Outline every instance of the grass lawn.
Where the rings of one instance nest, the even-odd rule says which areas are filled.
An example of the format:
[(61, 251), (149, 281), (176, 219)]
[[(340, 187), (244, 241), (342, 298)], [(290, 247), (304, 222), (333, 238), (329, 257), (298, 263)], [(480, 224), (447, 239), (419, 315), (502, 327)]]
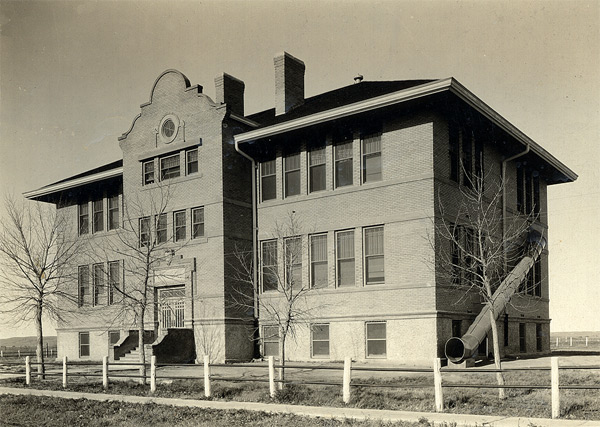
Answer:
[(81, 399), (76, 400), (47, 397), (0, 395), (0, 421), (2, 425), (63, 427), (64, 426), (126, 426), (135, 427), (148, 425), (157, 426), (195, 426), (218, 427), (246, 426), (261, 427), (283, 426), (294, 427), (336, 427), (341, 426), (364, 427), (394, 427), (429, 426), (427, 420), (417, 423), (389, 423), (377, 421), (361, 421), (345, 420), (341, 421), (319, 418), (312, 418), (290, 415), (271, 414), (263, 412), (241, 411), (226, 411), (196, 408), (186, 408), (152, 404), (131, 404), (120, 402), (100, 402)]
[[(468, 388), (444, 388), (445, 412), (491, 415), (542, 417), (551, 418), (551, 404), (550, 389), (537, 390), (530, 388), (507, 390), (508, 398), (503, 401), (498, 400), (496, 389)], [(378, 387), (353, 386), (350, 407), (431, 412), (434, 408), (433, 382), (431, 376), (415, 377), (402, 376), (395, 378), (356, 380), (363, 384), (372, 384)], [(213, 399), (222, 400), (265, 402), (340, 407), (342, 403), (341, 386), (302, 385), (288, 385), (273, 399), (269, 396), (267, 384), (252, 382), (216, 382), (212, 383)], [(600, 420), (600, 390), (561, 390), (562, 417), (566, 418)], [(204, 399), (202, 380), (177, 380), (159, 383), (155, 396), (197, 399)], [(507, 384), (550, 385), (549, 372), (545, 371), (508, 372), (505, 377)], [(600, 385), (600, 371), (563, 371), (561, 375), (561, 384)], [(444, 383), (495, 384), (495, 375), (491, 373), (470, 373), (466, 374), (445, 374)], [(150, 396), (149, 386), (143, 386), (130, 381), (110, 382), (107, 393)], [(99, 378), (73, 378), (67, 390), (85, 392), (103, 392)], [(33, 375), (32, 388), (62, 390), (61, 378), (51, 377), (46, 380), (39, 380)], [(16, 379), (0, 381), (3, 386), (25, 387), (22, 377)], [(425, 384), (426, 388), (413, 388), (409, 386)]]

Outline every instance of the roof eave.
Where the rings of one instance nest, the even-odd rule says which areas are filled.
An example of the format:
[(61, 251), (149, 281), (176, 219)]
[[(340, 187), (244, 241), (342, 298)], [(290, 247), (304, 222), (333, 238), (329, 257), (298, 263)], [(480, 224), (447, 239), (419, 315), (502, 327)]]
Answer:
[(50, 195), (62, 191), (88, 184), (122, 176), (123, 172), (123, 167), (112, 169), (94, 174), (54, 184), (35, 190), (23, 193), (24, 197), (31, 200), (35, 200), (41, 197)]

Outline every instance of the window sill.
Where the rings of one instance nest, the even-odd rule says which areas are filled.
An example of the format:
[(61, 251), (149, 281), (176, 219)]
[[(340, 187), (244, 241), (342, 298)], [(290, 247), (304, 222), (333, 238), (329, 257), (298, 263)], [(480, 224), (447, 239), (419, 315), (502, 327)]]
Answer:
[(198, 173), (194, 173), (187, 175), (180, 175), (180, 176), (156, 182), (149, 184), (142, 184), (142, 190), (150, 190), (155, 188), (164, 187), (168, 187), (172, 185), (172, 184), (176, 184), (197, 178), (203, 177), (205, 175), (200, 172), (196, 172)]

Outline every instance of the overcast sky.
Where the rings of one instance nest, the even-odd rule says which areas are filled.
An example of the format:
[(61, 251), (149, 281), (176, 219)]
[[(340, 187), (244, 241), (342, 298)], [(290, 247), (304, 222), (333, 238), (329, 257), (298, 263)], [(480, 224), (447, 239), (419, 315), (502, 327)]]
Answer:
[[(599, 1), (497, 1), (475, 2), (451, 1), (364, 1), (176, 2), (12, 1), (0, 0), (0, 197), (7, 193), (19, 194), (122, 157), (116, 138), (129, 128), (141, 105), (148, 100), (152, 84), (162, 71), (175, 67), (214, 99), (214, 76), (224, 71), (246, 82), (246, 113), (251, 113), (274, 106), (273, 55), (284, 50), (306, 62), (306, 93), (307, 97), (349, 84), (358, 72), (368, 80), (391, 80), (454, 77), (579, 175), (575, 183), (552, 186), (549, 190), (551, 319), (553, 331), (600, 330), (600, 316), (596, 315), (600, 300), (600, 173), (600, 62)], [(14, 330), (0, 326), (0, 337), (32, 334), (32, 329)]]

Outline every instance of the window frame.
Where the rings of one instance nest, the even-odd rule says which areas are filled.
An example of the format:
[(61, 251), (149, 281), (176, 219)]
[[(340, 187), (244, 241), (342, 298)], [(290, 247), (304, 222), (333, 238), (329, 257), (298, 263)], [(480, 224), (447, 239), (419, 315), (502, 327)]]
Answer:
[[(336, 280), (335, 287), (338, 288), (352, 287), (356, 287), (356, 236), (355, 229), (348, 229), (344, 230), (340, 230), (335, 232), (335, 254), (336, 262), (335, 266), (336, 272)], [(353, 278), (354, 284), (349, 284), (341, 285), (340, 282), (341, 277), (340, 272), (340, 261), (348, 261), (353, 260)], [(352, 236), (352, 245), (353, 249), (352, 253), (352, 257), (348, 257), (340, 258), (339, 237), (337, 237), (343, 234), (347, 234)]]
[[(140, 241), (139, 242), (139, 246), (142, 247), (149, 246), (151, 242), (151, 238), (152, 234), (151, 229), (151, 224), (150, 217), (146, 216), (148, 217), (143, 217), (139, 218), (138, 222), (139, 236)], [(143, 229), (146, 228), (146, 231)]]
[[(78, 307), (83, 307), (85, 304), (85, 298), (88, 293), (89, 295), (90, 281), (90, 273), (88, 265), (79, 265), (78, 268)], [(85, 278), (85, 282), (86, 283), (81, 279)], [(82, 272), (84, 271), (86, 272), (83, 275)]]
[[(108, 339), (109, 351), (110, 349), (110, 348), (118, 343), (120, 339), (120, 334), (121, 336), (120, 330), (111, 330), (109, 331), (108, 332)], [(117, 340), (113, 343), (113, 338), (112, 340), (113, 335), (117, 335), (118, 336)]]
[[(284, 198), (286, 198), (300, 195), (302, 193), (301, 178), (302, 160), (302, 156), (301, 152), (296, 152), (287, 154), (283, 159), (284, 184), (283, 188), (284, 192)], [(297, 187), (297, 192), (290, 193), (287, 185), (291, 183), (292, 177), (294, 182), (293, 182)], [(293, 158), (297, 158), (297, 167), (288, 166), (288, 158), (291, 164)]]
[[(89, 206), (89, 202), (78, 203), (78, 227), (79, 235), (85, 235), (90, 233)], [(85, 213), (82, 213), (83, 207), (85, 207)], [(85, 224), (85, 227), (82, 226)]]
[[(199, 152), (198, 148), (192, 148), (194, 149), (190, 149), (186, 150), (185, 154), (186, 164), (186, 175), (189, 175), (194, 174), (199, 172), (199, 160), (198, 156)], [(195, 153), (197, 159), (190, 161), (190, 154), (193, 154), (191, 153)], [(190, 172), (191, 167), (195, 164), (195, 170), (191, 171)]]
[[(285, 272), (284, 277), (286, 286), (290, 283), (291, 288), (297, 290), (302, 289), (303, 285), (303, 243), (302, 236), (292, 236), (284, 239), (284, 266)], [(300, 280), (297, 284), (295, 280), (290, 281), (288, 278), (290, 274), (293, 278), (297, 270), (300, 272), (296, 274)], [(288, 253), (291, 249), (300, 253), (292, 254), (291, 265), (288, 261)], [(292, 247), (294, 245), (297, 247)]]
[[(191, 213), (191, 227), (192, 225), (191, 234), (191, 238), (196, 239), (205, 237), (205, 211), (204, 207), (195, 207), (197, 208), (192, 208)], [(196, 212), (201, 212), (202, 221), (195, 222), (195, 216)], [(199, 230), (201, 225), (201, 234), (196, 232), (197, 227)]]
[[(387, 358), (387, 321), (370, 321), (365, 323), (365, 354), (366, 358), (373, 359), (383, 359)], [(377, 338), (369, 338), (369, 330), (368, 325), (383, 324), (385, 328), (385, 339)], [(385, 348), (385, 353), (378, 355), (373, 355), (369, 353), (369, 341), (383, 341)]]
[(92, 300), (92, 307), (100, 306), (104, 305), (100, 299), (104, 294), (105, 286), (104, 284), (105, 280), (105, 276), (104, 263), (96, 263), (92, 265), (92, 285), (93, 289)]
[(107, 203), (108, 217), (107, 230), (109, 231), (114, 230), (120, 228), (120, 214), (119, 197), (119, 193), (111, 196), (107, 197)]
[[(267, 240), (261, 241), (260, 275), (261, 293), (275, 291), (279, 290), (279, 282), (277, 278), (278, 272), (278, 241), (274, 239)], [(274, 264), (265, 264), (265, 260), (267, 256), (265, 256), (265, 246), (270, 246), (274, 250), (274, 254), (270, 255), (269, 257), (274, 260)], [(267, 289), (265, 289), (266, 277), (266, 269), (270, 269), (272, 271), (267, 273), (273, 275), (273, 286), (271, 286)]]
[[(261, 162), (260, 173), (260, 184), (261, 202), (277, 199), (277, 165), (276, 158), (267, 161)], [(265, 184), (265, 180), (268, 180), (268, 182), (272, 187), (272, 196), (274, 197), (265, 198)], [(266, 168), (272, 169), (272, 173), (265, 174), (265, 170)]]
[[(78, 336), (79, 358), (88, 357), (90, 357), (91, 353), (90, 336), (90, 332), (80, 332), (79, 331)], [(83, 343), (82, 337), (86, 337), (87, 343)], [(84, 354), (83, 348), (87, 348), (86, 349), (87, 354)]]
[[(329, 279), (328, 246), (328, 233), (320, 233), (318, 234), (314, 234), (309, 236), (309, 255), (310, 277), (309, 284), (311, 289), (320, 289), (329, 287)], [(325, 252), (325, 259), (315, 260), (313, 256), (315, 252), (313, 242), (315, 241), (314, 239), (324, 240)], [(320, 286), (316, 286), (314, 273), (315, 269), (315, 265), (319, 265), (324, 266), (325, 270), (325, 281), (324, 285)]]
[[(267, 357), (271, 356), (278, 357), (280, 356), (280, 339), (281, 341), (279, 326), (277, 325), (264, 325), (262, 326), (261, 345), (262, 349), (261, 354), (262, 352), (263, 357)], [(277, 354), (266, 354), (266, 343), (272, 344), (277, 342)], [(272, 339), (276, 336), (272, 333), (267, 336), (267, 332), (266, 332), (268, 328), (275, 329), (277, 330), (276, 340)]]
[[(163, 181), (180, 177), (181, 175), (181, 159), (180, 152), (177, 153), (160, 157), (159, 158), (160, 181)], [(166, 168), (163, 166), (163, 162), (172, 158), (177, 160), (177, 166), (174, 166)]]
[[(374, 182), (378, 182), (383, 180), (383, 160), (382, 153), (383, 133), (379, 131), (362, 135), (361, 136), (361, 183), (364, 184)], [(368, 174), (367, 167), (367, 160), (371, 158), (379, 158), (379, 179), (367, 179)], [(377, 136), (379, 140), (379, 150), (371, 153), (366, 153), (366, 143)]]
[[(308, 153), (308, 192), (311, 193), (327, 190), (327, 156), (326, 145), (322, 144), (311, 148)], [(315, 183), (316, 181), (313, 176), (313, 171), (322, 170), (322, 185), (315, 189)], [(322, 157), (322, 161), (319, 161), (319, 157)]]
[[(385, 229), (383, 225), (379, 225), (375, 226), (363, 227), (363, 250), (364, 282), (365, 286), (385, 284), (385, 235), (384, 231)], [(369, 231), (381, 229), (382, 239), (381, 245), (382, 247), (382, 253), (374, 254), (368, 254), (367, 237)], [(377, 258), (381, 258), (383, 265), (383, 275), (381, 279), (376, 281), (369, 282), (368, 273), (369, 259), (375, 259)]]
[[(334, 144), (334, 188), (340, 188), (354, 185), (354, 152), (353, 154), (354, 147), (354, 143), (353, 139), (346, 139), (348, 140), (339, 141)], [(341, 174), (338, 170), (338, 165), (342, 165), (345, 167), (350, 166), (350, 182), (344, 184), (340, 184), (339, 179)], [(349, 150), (346, 151), (350, 153), (350, 157), (338, 157), (338, 151), (342, 152), (341, 148), (344, 144), (349, 146)]]
[[(329, 323), (315, 323), (310, 325), (311, 353), (311, 358), (320, 359), (331, 359), (331, 329)], [(327, 327), (327, 339), (315, 339), (314, 332), (315, 334), (315, 327)], [(315, 342), (322, 343), (327, 343), (327, 354), (315, 354)]]
[(155, 216), (155, 227), (156, 243), (159, 244), (166, 243), (168, 240), (168, 220), (167, 213), (161, 213)]
[[(187, 210), (181, 210), (173, 212), (173, 242), (179, 242), (187, 240)], [(183, 223), (181, 224), (178, 223), (178, 219), (179, 215), (183, 217)], [(179, 235), (182, 230), (183, 236)]]
[[(108, 261), (108, 290), (107, 301), (108, 305), (112, 305), (116, 302), (114, 297), (115, 295), (115, 288), (120, 290), (121, 278), (121, 261)], [(113, 266), (117, 266), (116, 273), (117, 274), (113, 274)]]
[[(143, 161), (142, 164), (142, 172), (143, 182), (142, 180), (143, 185), (148, 185), (152, 184), (156, 182), (155, 169), (155, 163), (154, 159), (150, 159), (152, 160)], [(151, 166), (150, 170), (148, 170), (147, 166)]]

